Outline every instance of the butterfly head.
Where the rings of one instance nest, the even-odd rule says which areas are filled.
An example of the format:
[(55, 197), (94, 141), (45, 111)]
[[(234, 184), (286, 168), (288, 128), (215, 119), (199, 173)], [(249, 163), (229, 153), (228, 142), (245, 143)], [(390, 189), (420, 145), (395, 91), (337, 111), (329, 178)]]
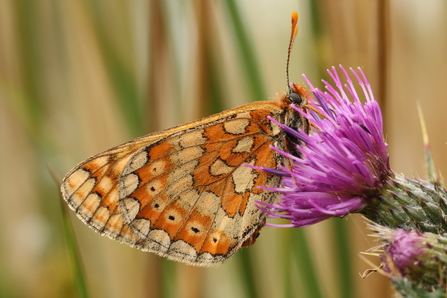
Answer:
[[(298, 84), (290, 83), (287, 93), (282, 93), (278, 98), (282, 111), (276, 118), (280, 123), (296, 131), (302, 130), (308, 134), (310, 126), (308, 120), (304, 117), (302, 113), (298, 112), (297, 109), (305, 111), (309, 96), (304, 86)], [(284, 132), (283, 136), (284, 136), (283, 140), (273, 145), (297, 157), (301, 156), (301, 154), (297, 147), (301, 142), (295, 135)]]
[(286, 97), (290, 104), (293, 104), (298, 107), (305, 107), (307, 103), (307, 101), (308, 93), (304, 86), (298, 84), (290, 83), (289, 85), (288, 92), (286, 95)]

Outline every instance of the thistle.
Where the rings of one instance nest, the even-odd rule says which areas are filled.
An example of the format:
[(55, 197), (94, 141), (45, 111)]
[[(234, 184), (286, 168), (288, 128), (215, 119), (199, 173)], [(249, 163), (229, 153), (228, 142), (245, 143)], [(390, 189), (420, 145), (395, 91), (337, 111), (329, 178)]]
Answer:
[[(293, 107), (309, 121), (314, 130), (309, 134), (302, 130), (296, 131), (274, 120), (270, 119), (301, 143), (296, 145), (300, 156), (294, 156), (277, 148), (272, 148), (290, 160), (291, 166), (281, 168), (280, 171), (267, 168), (257, 168), (282, 177), (282, 186), (277, 188), (265, 188), (281, 194), (280, 200), (273, 204), (258, 202), (258, 207), (268, 213), (271, 218), (281, 218), (289, 220), (291, 224), (279, 225), (269, 224), (270, 226), (293, 227), (305, 227), (332, 217), (343, 217), (351, 213), (361, 213), (373, 223), (374, 230), (382, 243), (376, 248), (380, 255), (384, 272), (391, 280), (396, 289), (405, 297), (437, 297), (437, 293), (443, 296), (447, 263), (447, 225), (445, 220), (447, 212), (447, 192), (436, 178), (429, 182), (418, 179), (409, 179), (391, 170), (384, 136), (382, 115), (378, 104), (373, 95), (370, 85), (361, 69), (350, 71), (357, 84), (352, 81), (348, 71), (340, 67), (344, 77), (344, 84), (334, 67), (328, 72), (334, 82), (334, 86), (324, 81), (326, 92), (317, 89), (304, 77), (311, 89), (314, 97), (309, 99), (305, 109)], [(357, 93), (356, 87), (362, 91)]]
[(414, 230), (407, 231), (400, 229), (394, 230), (369, 221), (368, 226), (375, 233), (371, 236), (377, 237), (380, 244), (369, 251), (378, 254), (382, 262), (382, 273), (390, 278), (396, 288), (400, 292), (413, 291), (424, 293), (435, 291), (440, 293), (445, 292), (445, 276), (447, 265), (447, 234), (436, 234)]
[[(380, 108), (373, 95), (370, 85), (361, 69), (357, 71), (350, 70), (362, 92), (357, 93), (356, 87), (347, 71), (340, 67), (347, 84), (343, 84), (335, 68), (327, 71), (335, 83), (335, 87), (324, 80), (326, 93), (314, 87), (304, 75), (304, 77), (312, 91), (314, 98), (310, 98), (306, 109), (293, 108), (306, 117), (314, 128), (312, 134), (307, 134), (303, 130), (295, 131), (270, 118), (285, 131), (292, 134), (303, 143), (297, 147), (301, 157), (293, 156), (276, 148), (272, 149), (283, 154), (292, 161), (292, 168), (281, 168), (283, 178), (281, 187), (268, 189), (282, 194), (280, 201), (274, 204), (259, 203), (259, 207), (266, 211), (272, 218), (283, 218), (289, 220), (290, 224), (280, 226), (305, 227), (332, 217), (343, 217), (350, 213), (361, 213), (376, 223), (392, 228), (413, 229), (420, 231), (436, 233), (444, 231), (447, 227), (445, 220), (447, 212), (447, 193), (441, 186), (416, 179), (409, 179), (392, 171), (390, 167), (386, 144), (383, 134), (383, 121)], [(265, 171), (277, 174), (279, 172), (266, 168), (260, 168)]]

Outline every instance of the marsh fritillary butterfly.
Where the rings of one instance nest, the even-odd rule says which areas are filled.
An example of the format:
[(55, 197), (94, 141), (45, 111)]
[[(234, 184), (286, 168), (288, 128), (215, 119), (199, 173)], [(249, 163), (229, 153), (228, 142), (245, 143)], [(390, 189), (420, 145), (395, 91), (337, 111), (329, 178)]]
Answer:
[[(171, 259), (192, 265), (205, 266), (221, 263), (241, 247), (253, 244), (266, 221), (266, 214), (256, 207), (256, 200), (272, 204), (279, 195), (258, 187), (277, 187), (280, 183), (280, 177), (244, 166), (248, 165), (278, 168), (285, 163), (284, 157), (270, 148), (271, 144), (290, 152), (297, 141), (284, 132), (267, 118), (269, 116), (290, 127), (308, 129), (307, 121), (296, 111), (290, 107), (291, 102), (302, 107), (305, 103), (305, 90), (300, 85), (290, 84), (288, 94), (280, 95), (277, 101), (264, 101), (251, 103), (192, 122), (138, 138), (100, 153), (79, 164), (66, 175), (61, 188), (63, 197), (81, 220), (98, 233), (141, 250), (153, 252)], [(292, 15), (292, 35), (289, 47), (289, 55), (297, 29), (297, 13)]]

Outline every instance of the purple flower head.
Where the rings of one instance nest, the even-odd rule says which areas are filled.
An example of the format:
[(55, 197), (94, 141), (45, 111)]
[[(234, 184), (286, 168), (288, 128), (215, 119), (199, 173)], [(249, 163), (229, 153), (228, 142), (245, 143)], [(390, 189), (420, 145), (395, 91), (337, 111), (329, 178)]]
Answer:
[[(425, 240), (422, 234), (414, 230), (410, 231), (406, 231), (401, 229), (396, 229), (393, 237), (388, 240), (390, 242), (386, 246), (386, 250), (390, 258), (393, 262), (393, 267), (397, 269), (402, 275), (405, 270), (409, 269), (414, 266), (419, 266), (419, 262), (424, 253), (423, 248), (425, 245)], [(387, 270), (386, 266), (384, 270)]]
[(432, 289), (443, 284), (447, 265), (447, 234), (438, 234), (416, 230), (393, 229), (368, 221), (367, 223), (370, 229), (376, 233), (370, 235), (378, 238), (380, 245), (374, 247), (369, 250), (369, 255), (376, 254), (380, 257), (382, 263), (381, 270), (384, 275), (395, 278), (404, 278), (421, 287), (428, 289)]
[(334, 67), (328, 72), (334, 82), (335, 87), (324, 81), (326, 92), (317, 89), (304, 77), (315, 98), (310, 99), (304, 111), (296, 107), (293, 107), (308, 119), (314, 129), (312, 133), (308, 135), (302, 130), (297, 132), (302, 143), (297, 147), (302, 156), (293, 158), (292, 168), (281, 168), (284, 173), (283, 184), (282, 188), (267, 188), (282, 194), (280, 201), (275, 204), (266, 204), (259, 201), (259, 207), (266, 211), (273, 218), (284, 218), (290, 220), (291, 224), (282, 226), (303, 227), (311, 225), (331, 217), (342, 217), (350, 213), (363, 209), (368, 203), (368, 199), (377, 194), (386, 183), (392, 172), (389, 165), (389, 157), (386, 149), (388, 145), (384, 142), (382, 115), (378, 104), (374, 99), (371, 88), (364, 74), (360, 68), (356, 71), (350, 69), (361, 90), (365, 103), (362, 103), (348, 72), (340, 66), (344, 76), (344, 85)]

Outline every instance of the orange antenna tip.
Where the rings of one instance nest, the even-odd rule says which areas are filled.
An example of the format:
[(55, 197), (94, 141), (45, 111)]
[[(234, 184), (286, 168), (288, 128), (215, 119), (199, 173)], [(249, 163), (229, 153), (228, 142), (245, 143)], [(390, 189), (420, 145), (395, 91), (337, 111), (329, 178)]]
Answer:
[(298, 21), (298, 13), (295, 11), (293, 11), (291, 17), (292, 25), (291, 23), (292, 29), (292, 35), (295, 36), (297, 34), (298, 30), (298, 25), (297, 27)]

